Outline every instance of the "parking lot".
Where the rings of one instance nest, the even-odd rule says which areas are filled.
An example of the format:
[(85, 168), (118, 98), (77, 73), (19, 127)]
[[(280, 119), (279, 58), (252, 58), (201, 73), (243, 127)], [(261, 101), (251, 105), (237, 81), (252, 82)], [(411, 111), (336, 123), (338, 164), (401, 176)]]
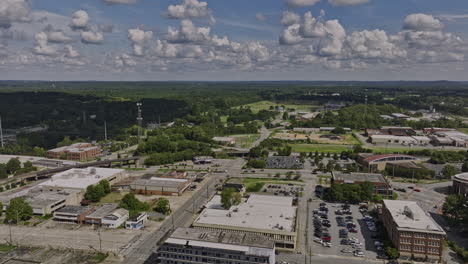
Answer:
[(303, 187), (301, 186), (296, 185), (292, 184), (279, 184), (267, 183), (263, 188), (262, 192), (270, 193), (275, 195), (288, 196), (293, 196), (298, 197), (300, 192), (301, 192)]
[[(344, 257), (373, 259), (377, 259), (377, 247), (375, 244), (375, 233), (371, 232), (361, 212), (358, 205), (349, 205), (350, 212), (346, 212), (341, 214), (336, 213), (337, 209), (343, 211), (343, 204), (331, 203), (326, 203), (320, 200), (316, 200), (311, 202), (309, 206), (309, 240), (310, 249), (312, 254), (327, 255), (331, 255)], [(320, 213), (320, 204), (325, 205), (321, 208), (327, 207), (328, 211), (326, 220)], [(349, 245), (342, 244), (340, 240), (345, 239), (346, 235), (342, 234), (340, 239), (340, 230), (346, 230)], [(341, 226), (338, 225), (337, 217), (342, 217), (342, 221)], [(330, 239), (329, 244), (324, 242), (328, 242), (327, 235)], [(318, 210), (316, 212), (314, 218), (314, 210)], [(355, 252), (356, 251), (361, 251), (362, 253)], [(318, 230), (317, 226), (321, 226)], [(345, 231), (341, 231), (343, 234)]]

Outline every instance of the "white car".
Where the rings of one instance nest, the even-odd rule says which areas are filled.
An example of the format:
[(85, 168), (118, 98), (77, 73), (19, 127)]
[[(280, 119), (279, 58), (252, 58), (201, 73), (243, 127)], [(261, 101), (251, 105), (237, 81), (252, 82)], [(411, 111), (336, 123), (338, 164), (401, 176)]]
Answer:
[(322, 242), (322, 239), (318, 238), (314, 238), (313, 241), (318, 243), (322, 244), (323, 240)]
[(357, 251), (352, 254), (356, 257), (364, 257), (365, 256), (363, 252), (361, 251)]
[(331, 248), (332, 246), (330, 242), (324, 242), (321, 244), (325, 247), (327, 247)]

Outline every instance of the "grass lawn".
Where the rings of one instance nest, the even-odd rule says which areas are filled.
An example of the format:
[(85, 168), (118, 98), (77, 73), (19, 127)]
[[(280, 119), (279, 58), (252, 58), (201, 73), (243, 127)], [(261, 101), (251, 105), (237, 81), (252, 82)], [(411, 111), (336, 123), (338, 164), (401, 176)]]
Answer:
[(95, 255), (90, 259), (96, 263), (100, 263), (104, 261), (108, 256), (108, 254), (100, 253), (96, 253), (96, 255)]
[(15, 249), (17, 247), (13, 245), (8, 245), (2, 244), (4, 245), (0, 245), (0, 252), (10, 252), (10, 251)]
[(100, 200), (99, 204), (110, 203), (119, 203), (120, 201), (126, 193), (112, 192), (111, 192)]
[(290, 144), (291, 147), (293, 152), (307, 152), (307, 153), (312, 152), (319, 151), (317, 152), (334, 153), (340, 153), (344, 151), (352, 150), (352, 146), (340, 145), (320, 144)]
[(390, 153), (401, 153), (406, 152), (412, 150), (424, 150), (424, 148), (412, 148), (404, 147), (398, 148), (392, 147), (388, 148), (382, 147), (371, 147), (369, 148), (373, 150), (373, 153), (385, 153), (383, 154)]
[(257, 113), (261, 110), (270, 110), (270, 106), (280, 106), (284, 105), (287, 108), (293, 108), (297, 110), (295, 111), (311, 111), (318, 107), (314, 105), (301, 104), (287, 103), (288, 102), (282, 103), (277, 103), (270, 101), (258, 101), (260, 102), (250, 103), (252, 104), (242, 105), (245, 107), (250, 107), (252, 111), (252, 112)]
[(247, 148), (260, 137), (260, 134), (246, 134), (242, 135), (233, 135), (230, 137), (234, 137), (236, 140), (236, 145), (242, 148)]
[(297, 184), (301, 184), (302, 186), (302, 181), (283, 179), (275, 179), (255, 178), (243, 178), (243, 182), (246, 187), (248, 193), (249, 192), (258, 192), (262, 189), (265, 184), (273, 183), (274, 184), (289, 184), (289, 183), (297, 185)]

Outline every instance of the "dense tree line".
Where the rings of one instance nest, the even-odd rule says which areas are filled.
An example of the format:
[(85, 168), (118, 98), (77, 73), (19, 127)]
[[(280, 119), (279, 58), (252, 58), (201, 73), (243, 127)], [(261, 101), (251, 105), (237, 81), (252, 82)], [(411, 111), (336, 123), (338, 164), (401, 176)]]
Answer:
[(372, 183), (368, 182), (365, 182), (361, 184), (332, 184), (330, 188), (325, 189), (324, 196), (325, 200), (341, 202), (356, 203), (367, 201), (375, 200), (374, 191), (374, 187)]

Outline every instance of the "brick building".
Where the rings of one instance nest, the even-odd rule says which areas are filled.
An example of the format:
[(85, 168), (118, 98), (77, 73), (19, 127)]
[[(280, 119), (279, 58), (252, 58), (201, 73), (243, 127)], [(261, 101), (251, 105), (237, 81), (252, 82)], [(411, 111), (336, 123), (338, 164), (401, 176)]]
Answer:
[(432, 261), (440, 261), (443, 253), (443, 244), (446, 234), (442, 228), (414, 201), (388, 200), (384, 200), (382, 209), (380, 213), (380, 217), (387, 232), (389, 240), (391, 240), (394, 246), (399, 252), (401, 257), (407, 257), (415, 260)]
[(371, 182), (374, 186), (374, 195), (380, 195), (384, 197), (390, 197), (394, 194), (392, 188), (388, 182), (382, 174), (374, 173), (346, 173), (333, 171), (332, 174), (332, 182), (335, 184), (361, 184), (365, 182)]
[(90, 143), (76, 143), (69, 146), (66, 146), (53, 149), (47, 151), (47, 158), (59, 159), (61, 158), (69, 160), (76, 160), (81, 161), (93, 159), (97, 156), (101, 154), (102, 150), (99, 146), (94, 146)]

